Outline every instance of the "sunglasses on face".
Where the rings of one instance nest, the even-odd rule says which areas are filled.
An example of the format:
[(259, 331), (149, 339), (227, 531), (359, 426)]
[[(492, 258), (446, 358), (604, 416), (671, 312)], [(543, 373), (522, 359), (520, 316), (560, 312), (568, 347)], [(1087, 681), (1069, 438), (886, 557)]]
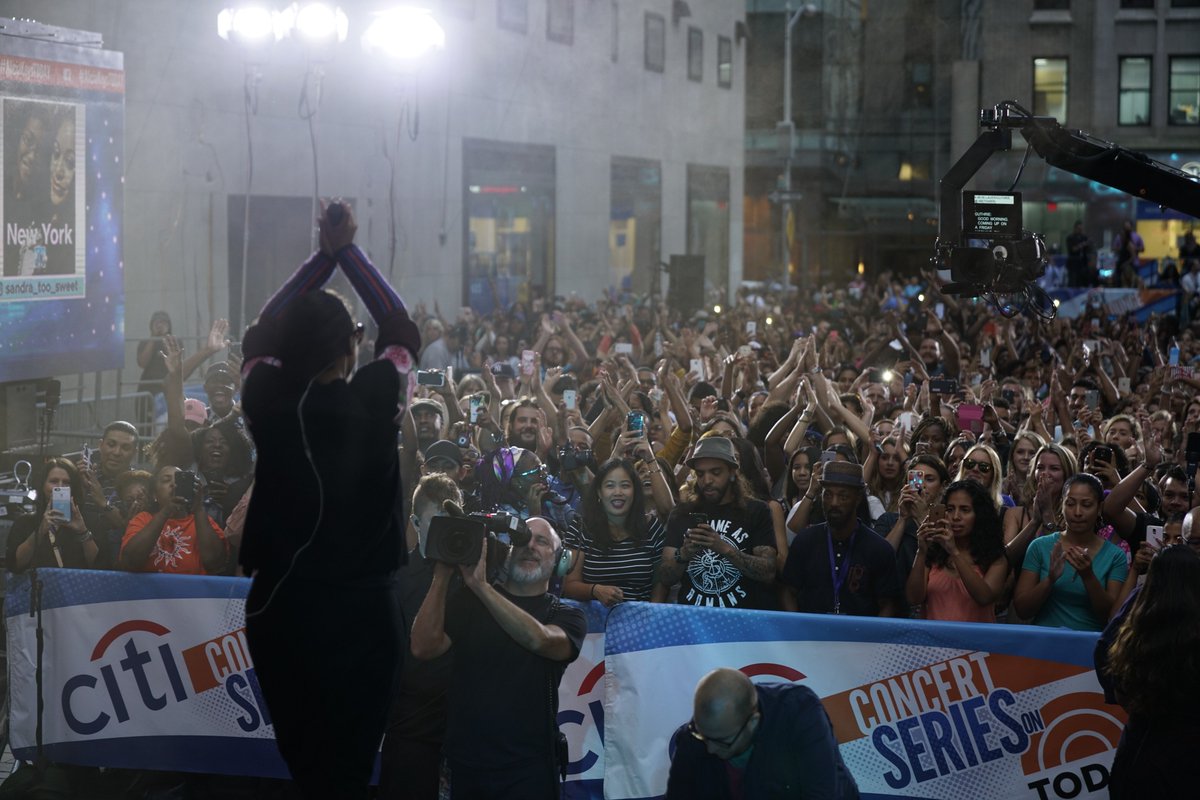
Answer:
[(962, 467), (964, 471), (976, 470), (982, 474), (988, 475), (992, 473), (993, 467), (991, 463), (986, 461), (977, 461), (966, 457), (962, 462)]

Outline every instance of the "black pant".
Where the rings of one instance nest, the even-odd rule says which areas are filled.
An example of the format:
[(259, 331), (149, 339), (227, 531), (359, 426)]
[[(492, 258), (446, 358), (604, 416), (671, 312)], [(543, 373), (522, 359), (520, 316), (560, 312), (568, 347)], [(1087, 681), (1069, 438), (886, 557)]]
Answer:
[(551, 758), (546, 763), (542, 763), (502, 770), (473, 770), (463, 765), (451, 762), (451, 800), (558, 800), (560, 796), (560, 786), (551, 764)]
[[(392, 587), (314, 587), (297, 583), (281, 589), (264, 614), (247, 618), (247, 638), (257, 674), (272, 719), (277, 745), (302, 796), (306, 798), (365, 798), (384, 731), (402, 656), (403, 627)], [(271, 588), (255, 580), (246, 608), (260, 608)]]
[(439, 795), (440, 771), (442, 759), (441, 744), (394, 737), (389, 734), (384, 741), (378, 800), (437, 800)]

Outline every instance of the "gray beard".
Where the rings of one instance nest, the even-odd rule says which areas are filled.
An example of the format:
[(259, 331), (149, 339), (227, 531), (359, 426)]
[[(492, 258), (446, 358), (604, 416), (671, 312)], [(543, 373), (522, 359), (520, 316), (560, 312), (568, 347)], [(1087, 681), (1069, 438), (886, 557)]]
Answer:
[(527, 568), (511, 558), (507, 566), (508, 580), (516, 584), (525, 585), (531, 585), (547, 581), (552, 571), (552, 565), (544, 564), (535, 568)]

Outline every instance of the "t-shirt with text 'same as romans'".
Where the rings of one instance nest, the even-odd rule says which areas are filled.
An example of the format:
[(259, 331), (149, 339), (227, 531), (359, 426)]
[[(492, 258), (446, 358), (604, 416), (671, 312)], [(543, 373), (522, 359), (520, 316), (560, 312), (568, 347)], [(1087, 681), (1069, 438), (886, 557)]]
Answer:
[[(712, 607), (769, 610), (778, 610), (777, 595), (772, 582), (757, 581), (744, 574), (726, 557), (706, 548), (691, 558), (685, 566), (678, 595), (679, 604)], [(743, 508), (731, 503), (709, 508), (699, 507), (676, 508), (668, 520), (666, 546), (678, 549), (682, 547), (685, 533), (691, 525), (689, 513), (704, 513), (708, 518), (709, 524), (718, 535), (744, 553), (751, 555), (756, 547), (775, 547), (774, 527), (770, 511), (766, 504), (759, 501), (747, 499)]]

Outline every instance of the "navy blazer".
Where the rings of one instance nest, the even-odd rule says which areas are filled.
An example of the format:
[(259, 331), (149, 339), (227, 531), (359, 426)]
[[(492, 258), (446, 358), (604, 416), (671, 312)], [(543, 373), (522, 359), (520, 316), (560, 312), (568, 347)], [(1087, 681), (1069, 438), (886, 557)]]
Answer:
[[(841, 759), (830, 721), (818, 696), (807, 686), (777, 683), (756, 686), (761, 717), (754, 739), (753, 750), (745, 771), (743, 786), (744, 796), (756, 800), (791, 798), (842, 800), (857, 800), (859, 794), (855, 781)], [(683, 725), (674, 734), (676, 750), (670, 769), (666, 798), (670, 800), (731, 800), (726, 762), (707, 752), (705, 744), (691, 736)]]

